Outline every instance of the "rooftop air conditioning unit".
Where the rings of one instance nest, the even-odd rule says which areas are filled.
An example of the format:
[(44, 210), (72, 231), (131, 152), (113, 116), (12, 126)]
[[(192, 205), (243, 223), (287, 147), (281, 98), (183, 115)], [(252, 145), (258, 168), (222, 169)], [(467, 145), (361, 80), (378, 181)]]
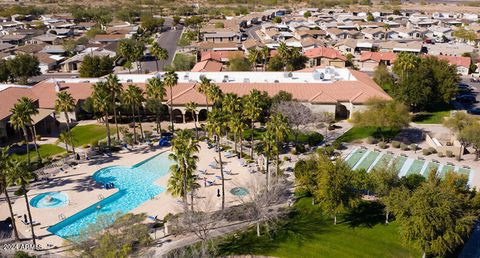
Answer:
[(130, 83), (134, 81), (131, 79), (127, 79), (127, 83)]
[(187, 81), (189, 80), (189, 75), (187, 74), (186, 73), (183, 77), (184, 80)]
[(245, 83), (250, 83), (250, 79), (248, 78), (244, 78), (243, 81)]
[(274, 80), (274, 83), (279, 83), (279, 80)]

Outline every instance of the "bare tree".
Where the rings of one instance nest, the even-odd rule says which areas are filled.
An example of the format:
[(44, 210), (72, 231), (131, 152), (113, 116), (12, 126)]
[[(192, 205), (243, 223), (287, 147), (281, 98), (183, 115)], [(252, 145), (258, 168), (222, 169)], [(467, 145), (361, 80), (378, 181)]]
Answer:
[(276, 209), (288, 200), (288, 191), (286, 182), (283, 180), (278, 180), (269, 186), (268, 192), (266, 191), (265, 182), (254, 180), (248, 183), (245, 188), (250, 192), (244, 196), (239, 196), (239, 200), (245, 208), (245, 213), (249, 219), (255, 222), (256, 226), (257, 236), (260, 236), (260, 229), (261, 223), (266, 228), (267, 232), (273, 228), (278, 217), (282, 215), (281, 209)]
[[(206, 201), (203, 203), (205, 207), (197, 207), (196, 211), (188, 211), (182, 214), (173, 221), (174, 229), (175, 234), (193, 234), (198, 238), (200, 245), (190, 245), (188, 248), (189, 256), (194, 257), (210, 257), (214, 256), (215, 250), (215, 246), (212, 241), (213, 237), (212, 231), (219, 225), (223, 217), (221, 212), (210, 211), (208, 204), (212, 202)], [(175, 257), (183, 257), (181, 254), (186, 251), (182, 249), (178, 249), (171, 254)]]
[(298, 135), (302, 128), (304, 128), (307, 124), (315, 122), (316, 117), (313, 114), (310, 108), (299, 102), (295, 101), (284, 101), (275, 105), (274, 112), (278, 112), (283, 114), (288, 120), (290, 125), (293, 125), (295, 128), (294, 132), (295, 138), (295, 145), (297, 142)]
[(315, 117), (315, 121), (320, 123), (322, 124), (318, 124), (324, 127), (325, 127), (325, 134), (324, 136), (326, 142), (328, 139), (328, 130), (331, 123), (335, 121), (335, 116), (333, 113), (327, 112), (323, 112), (319, 114), (316, 114)]

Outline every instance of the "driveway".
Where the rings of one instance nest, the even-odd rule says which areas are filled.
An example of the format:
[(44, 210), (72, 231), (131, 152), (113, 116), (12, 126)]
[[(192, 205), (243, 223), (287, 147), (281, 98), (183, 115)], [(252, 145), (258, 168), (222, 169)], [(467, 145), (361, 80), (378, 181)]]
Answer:
[[(160, 70), (164, 70), (165, 66), (171, 65), (174, 56), (177, 48), (177, 43), (180, 38), (181, 34), (183, 30), (183, 26), (177, 26), (177, 30), (170, 29), (160, 34), (160, 36), (156, 39), (159, 45), (163, 48), (167, 49), (169, 57), (166, 61), (159, 61), (158, 65)], [(156, 63), (154, 59), (146, 61), (142, 61), (142, 67), (144, 71), (147, 70), (150, 72), (156, 71)]]

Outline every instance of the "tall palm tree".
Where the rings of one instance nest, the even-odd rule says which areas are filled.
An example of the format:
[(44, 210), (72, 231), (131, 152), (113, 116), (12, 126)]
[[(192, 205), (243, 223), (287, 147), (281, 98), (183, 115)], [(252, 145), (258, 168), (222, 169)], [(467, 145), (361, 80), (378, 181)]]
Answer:
[(12, 165), (9, 164), (13, 161), (9, 159), (9, 148), (7, 147), (5, 148), (1, 148), (0, 151), (0, 186), (1, 192), (3, 192), (9, 209), (11, 221), (12, 221), (12, 226), (14, 233), (15, 240), (19, 240), (18, 230), (17, 229), (16, 225), (15, 218), (12, 207), (8, 190), (9, 185), (10, 186), (8, 178), (9, 176), (9, 172), (8, 168)]
[(170, 99), (169, 103), (170, 109), (170, 119), (172, 130), (172, 132), (176, 131), (174, 130), (173, 111), (173, 87), (177, 85), (178, 81), (178, 74), (173, 71), (169, 71), (165, 73), (165, 77), (164, 82), (165, 86), (169, 87), (170, 91)]
[(132, 53), (132, 57), (137, 63), (137, 70), (139, 74), (141, 74), (143, 69), (142, 68), (142, 64), (141, 60), (144, 55), (144, 51), (145, 47), (142, 42), (138, 42), (133, 46)]
[(286, 60), (289, 58), (290, 54), (290, 48), (285, 44), (287, 43), (281, 42), (277, 50), (278, 51), (278, 55), (281, 59)]
[(208, 95), (209, 89), (211, 85), (211, 80), (205, 77), (201, 77), (201, 82), (197, 89), (197, 91), (205, 96), (206, 103), (207, 107), (207, 113), (209, 110), (208, 111), (209, 106), (209, 101)]
[[(75, 149), (73, 139), (71, 133), (70, 125), (69, 112), (73, 112), (75, 109), (75, 101), (71, 95), (71, 94), (65, 91), (64, 91), (57, 93), (57, 98), (55, 101), (55, 108), (57, 112), (63, 112), (66, 120), (68, 138), (71, 146), (72, 148), (73, 155), (75, 156)], [(68, 146), (66, 142), (66, 137), (65, 139), (65, 143), (67, 150), (67, 154), (68, 152)]]
[(167, 49), (163, 48), (160, 48), (160, 50), (157, 57), (158, 57), (158, 59), (162, 60), (162, 67), (164, 71), (165, 68), (165, 61), (168, 60), (169, 56)]
[(390, 28), (390, 25), (386, 23), (383, 25), (384, 30), (385, 28), (385, 32), (384, 37), (386, 43), (388, 36), (388, 32)]
[(263, 66), (263, 71), (266, 71), (268, 60), (270, 56), (270, 49), (266, 46), (264, 46), (260, 51), (261, 55), (263, 62), (262, 60)]
[(257, 70), (257, 65), (259, 58), (260, 60), (261, 54), (256, 48), (251, 48), (253, 49), (248, 50), (248, 56), (247, 58), (250, 63), (254, 66), (255, 70)]
[(404, 78), (404, 73), (406, 73), (406, 76), (408, 80), (409, 71), (410, 71), (415, 68), (419, 60), (416, 56), (410, 53), (405, 52), (401, 52), (398, 56), (396, 63), (398, 65), (402, 72), (402, 81)]
[(113, 111), (114, 121), (116, 129), (116, 131), (117, 139), (120, 140), (120, 134), (117, 119), (117, 112), (116, 105), (117, 99), (121, 96), (123, 89), (123, 87), (118, 78), (118, 76), (112, 73), (107, 76), (106, 84), (107, 90), (110, 94), (112, 103), (111, 103)]
[[(241, 104), (240, 100), (236, 94), (232, 93), (227, 93), (222, 100), (222, 108), (227, 114), (231, 114), (226, 118), (229, 120), (234, 117), (233, 116), (233, 115), (239, 112), (241, 108)], [(228, 134), (228, 127), (226, 127), (227, 131), (227, 136)]]
[(154, 42), (151, 46), (150, 49), (150, 53), (155, 57), (156, 69), (157, 73), (159, 70), (158, 60), (160, 59), (159, 54), (161, 50), (160, 50), (161, 48), (158, 42)]
[(208, 89), (207, 94), (209, 99), (212, 103), (212, 107), (213, 106), (216, 104), (220, 104), (223, 97), (223, 93), (219, 86), (215, 84), (211, 84), (209, 88)]
[(125, 65), (124, 67), (128, 68), (129, 72), (130, 74), (131, 72), (132, 64), (134, 60), (133, 59), (132, 55), (133, 51), (132, 44), (130, 44), (127, 40), (123, 40), (119, 42), (119, 44), (117, 50), (118, 55), (126, 59)]
[(272, 129), (271, 126), (267, 127), (267, 131), (262, 135), (262, 139), (261, 141), (263, 149), (263, 154), (265, 158), (265, 164), (266, 172), (265, 170), (266, 178), (266, 192), (270, 191), (269, 190), (269, 179), (270, 173), (269, 164), (272, 157), (272, 154), (276, 151), (277, 147), (275, 140), (275, 133)]
[(109, 112), (111, 101), (111, 94), (106, 90), (106, 86), (104, 82), (98, 82), (93, 85), (93, 91), (91, 96), (93, 103), (93, 107), (96, 112), (100, 113), (105, 123), (107, 135), (107, 144), (110, 149), (111, 147), (111, 141), (109, 121)]
[(187, 194), (189, 190), (191, 193), (191, 208), (193, 212), (193, 192), (197, 185), (194, 179), (193, 174), (197, 167), (198, 158), (195, 154), (199, 152), (199, 146), (197, 141), (193, 137), (191, 131), (187, 130), (180, 130), (172, 142), (172, 153), (168, 157), (176, 162), (170, 167), (172, 174), (168, 182), (168, 190), (173, 195), (182, 197), (185, 205), (185, 211), (187, 208)]
[(283, 114), (279, 113), (276, 114), (271, 116), (270, 120), (267, 124), (267, 131), (270, 127), (270, 129), (274, 135), (276, 147), (275, 151), (276, 157), (276, 172), (278, 176), (278, 174), (280, 170), (280, 161), (279, 157), (280, 149), (280, 145), (285, 139), (288, 135), (290, 131), (290, 128), (288, 124), (288, 120), (286, 118)]
[[(67, 133), (64, 131), (59, 134), (58, 139), (59, 141), (64, 143), (65, 145), (65, 149), (68, 155), (69, 149), (69, 147), (68, 147), (70, 143), (68, 142), (70, 141), (68, 133)], [(72, 147), (73, 149), (73, 146)]]
[(22, 97), (14, 106), (10, 111), (12, 114), (9, 120), (11, 124), (15, 130), (22, 131), (27, 147), (27, 160), (30, 165), (30, 159), (29, 142), (28, 131), (29, 127), (34, 142), (35, 148), (39, 162), (41, 163), (41, 157), (36, 144), (35, 134), (32, 128), (33, 121), (31, 116), (37, 114), (38, 114), (38, 109), (34, 105), (33, 101), (26, 97)]
[(31, 171), (29, 166), (22, 161), (12, 160), (9, 164), (8, 169), (9, 177), (7, 178), (8, 184), (15, 184), (20, 187), (17, 192), (22, 195), (23, 195), (27, 209), (27, 212), (29, 217), (30, 227), (32, 235), (33, 244), (36, 246), (36, 242), (33, 223), (31, 222), (33, 221), (31, 213), (27, 194), (30, 181), (35, 178), (35, 174)]
[(161, 134), (161, 118), (163, 107), (162, 101), (166, 95), (166, 90), (164, 84), (160, 78), (154, 77), (150, 79), (148, 79), (146, 87), (146, 93), (147, 97), (153, 101), (154, 101), (155, 105), (156, 121), (157, 126), (156, 128), (158, 134)]
[(196, 111), (198, 106), (197, 103), (193, 102), (188, 102), (185, 107), (186, 107), (186, 112), (190, 112), (193, 120), (194, 121), (194, 125), (196, 134), (196, 138), (197, 140), (199, 139), (199, 135), (197, 126), (196, 115)]
[(237, 142), (240, 141), (240, 148), (239, 157), (241, 158), (243, 153), (242, 151), (243, 133), (246, 127), (246, 126), (243, 120), (240, 112), (236, 112), (238, 113), (232, 115), (229, 120), (229, 128), (232, 133), (233, 133), (234, 139), (234, 149), (238, 154), (237, 147)]
[[(125, 91), (123, 95), (123, 102), (127, 105), (131, 107), (133, 124), (134, 134), (134, 142), (137, 143), (136, 130), (136, 116), (139, 112), (139, 108), (142, 104), (144, 100), (143, 93), (143, 92), (138, 86), (134, 85), (129, 85), (127, 89)], [(141, 121), (139, 121), (140, 128), (141, 132), (142, 141), (144, 141), (144, 137), (142, 125)]]
[(225, 120), (223, 112), (220, 108), (216, 107), (218, 108), (213, 108), (209, 115), (207, 119), (207, 128), (211, 136), (216, 135), (216, 146), (218, 153), (218, 160), (220, 168), (222, 184), (222, 211), (225, 207), (225, 194), (224, 175), (222, 157), (222, 153), (220, 143), (220, 139), (223, 134), (223, 129), (225, 125)]
[(255, 121), (259, 118), (261, 113), (260, 100), (260, 93), (259, 91), (255, 89), (251, 91), (249, 95), (245, 96), (243, 115), (249, 119), (251, 124), (251, 150), (250, 155), (252, 159), (253, 157), (254, 143), (254, 134), (255, 124), (254, 126)]

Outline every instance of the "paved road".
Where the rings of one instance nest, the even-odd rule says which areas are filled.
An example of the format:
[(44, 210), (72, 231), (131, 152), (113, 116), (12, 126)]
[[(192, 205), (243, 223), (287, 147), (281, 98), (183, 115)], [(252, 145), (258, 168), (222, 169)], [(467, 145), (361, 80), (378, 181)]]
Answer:
[[(168, 60), (164, 61), (159, 61), (159, 69), (163, 71), (165, 66), (171, 65), (175, 52), (177, 48), (177, 43), (181, 35), (183, 28), (182, 26), (176, 26), (179, 27), (175, 30), (170, 29), (160, 34), (160, 35), (157, 39), (158, 44), (163, 48), (167, 49), (167, 51), (169, 56)], [(147, 70), (150, 72), (156, 71), (156, 64), (155, 60), (151, 60), (142, 62), (142, 67), (144, 71)]]

